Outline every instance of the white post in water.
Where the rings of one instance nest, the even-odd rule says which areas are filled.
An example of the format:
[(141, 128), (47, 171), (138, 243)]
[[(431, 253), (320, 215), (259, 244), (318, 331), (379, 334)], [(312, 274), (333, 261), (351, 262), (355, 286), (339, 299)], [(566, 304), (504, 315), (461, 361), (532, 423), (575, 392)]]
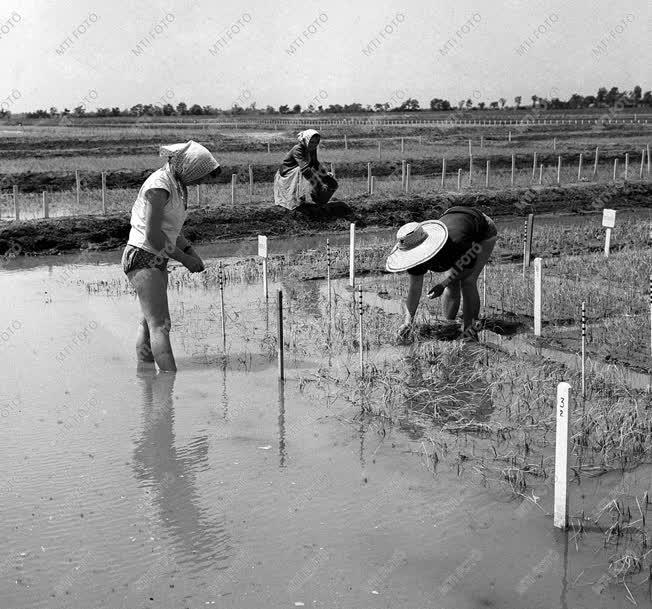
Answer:
[(586, 352), (586, 316), (585, 301), (582, 301), (581, 306), (581, 372), (582, 394), (582, 399), (585, 399), (586, 395), (585, 370)]
[(362, 286), (359, 286), (358, 291), (359, 296), (358, 300), (359, 322), (359, 349), (360, 367), (361, 377), (364, 377), (364, 369), (363, 340), (364, 335), (363, 332), (363, 295)]
[(278, 290), (278, 298), (277, 302), (278, 312), (278, 372), (280, 381), (284, 381), (284, 348), (283, 325), (283, 294), (281, 290)]
[(511, 184), (512, 188), (514, 186), (515, 174), (515, 155), (516, 154), (512, 153), (511, 158)]
[(349, 276), (349, 285), (353, 288), (355, 285), (355, 223), (350, 223), (350, 253)]
[(14, 219), (16, 220), (20, 220), (20, 211), (18, 199), (18, 186), (14, 185), (12, 189), (13, 199), (14, 215)]
[(555, 443), (554, 512), (554, 526), (565, 530), (568, 525), (568, 498), (567, 491), (568, 469), (568, 427), (571, 392), (570, 384), (566, 382), (560, 382), (557, 388), (556, 429)]
[(262, 258), (263, 278), (263, 290), (264, 296), (266, 303), (268, 300), (268, 289), (267, 266), (268, 251), (267, 246), (267, 237), (263, 235), (258, 235), (258, 256)]
[(542, 259), (538, 257), (534, 259), (534, 332), (535, 336), (541, 336), (541, 329), (542, 323), (541, 319), (542, 315)]
[(219, 281), (220, 299), (221, 325), (223, 345), (224, 352), (226, 352), (226, 341), (225, 318), (224, 293), (224, 279), (222, 262), (220, 260), (219, 264), (218, 277)]
[(43, 218), (49, 218), (49, 207), (48, 202), (47, 195), (46, 191), (42, 191), (42, 204)]
[(330, 313), (331, 307), (331, 251), (329, 242), (328, 238), (326, 242), (327, 264), (327, 281), (328, 303), (328, 309)]
[(557, 175), (557, 184), (559, 185), (561, 182), (561, 173), (562, 161), (562, 157), (558, 155)]
[(103, 171), (101, 174), (101, 192), (102, 212), (105, 216), (107, 212), (106, 207), (106, 172)]
[(605, 239), (604, 254), (605, 258), (609, 256), (610, 251), (611, 231), (615, 226), (616, 210), (610, 209), (603, 209), (603, 219), (602, 224), (606, 229)]
[(76, 199), (77, 209), (79, 212), (80, 202), (80, 196), (81, 186), (80, 181), (79, 170), (75, 170), (76, 190)]

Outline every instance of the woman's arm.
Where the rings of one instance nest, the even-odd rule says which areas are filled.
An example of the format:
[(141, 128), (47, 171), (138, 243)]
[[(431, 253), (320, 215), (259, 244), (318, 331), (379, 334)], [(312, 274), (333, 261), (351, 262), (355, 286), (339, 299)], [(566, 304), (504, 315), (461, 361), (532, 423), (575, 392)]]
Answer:
[(409, 274), (409, 284), (407, 296), (405, 302), (405, 323), (408, 324), (412, 323), (421, 297), (424, 278), (424, 275), (413, 275)]
[(180, 262), (185, 265), (192, 260), (192, 257), (185, 253), (175, 244), (169, 243), (162, 230), (164, 208), (168, 201), (169, 197), (169, 193), (163, 189), (151, 189), (146, 192), (144, 196), (148, 203), (145, 210), (145, 235), (148, 242), (159, 252), (164, 252), (170, 257)]
[(180, 249), (183, 253), (201, 260), (201, 258), (196, 251), (192, 245), (183, 235), (184, 234), (179, 234), (176, 243), (177, 248)]

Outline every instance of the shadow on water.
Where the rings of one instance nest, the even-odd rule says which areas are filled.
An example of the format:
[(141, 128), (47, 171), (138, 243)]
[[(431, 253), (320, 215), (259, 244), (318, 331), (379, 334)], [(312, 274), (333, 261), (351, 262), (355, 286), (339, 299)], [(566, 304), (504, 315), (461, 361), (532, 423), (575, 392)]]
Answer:
[(208, 469), (208, 437), (204, 435), (195, 438), (186, 446), (178, 447), (175, 442), (174, 423), (174, 391), (175, 374), (140, 369), (137, 374), (142, 388), (142, 433), (135, 443), (133, 464), (135, 476), (160, 512), (159, 522), (167, 529), (180, 557), (191, 565), (208, 564), (215, 565), (225, 561), (232, 555), (232, 547), (224, 523), (210, 517), (201, 506), (196, 484), (197, 472)]

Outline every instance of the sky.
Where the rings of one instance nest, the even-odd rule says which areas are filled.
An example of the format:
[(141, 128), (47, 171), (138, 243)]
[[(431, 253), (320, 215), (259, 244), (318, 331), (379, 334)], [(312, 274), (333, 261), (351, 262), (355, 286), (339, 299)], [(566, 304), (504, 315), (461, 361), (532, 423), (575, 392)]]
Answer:
[(255, 102), (258, 108), (283, 104), (321, 105), (353, 103), (398, 105), (410, 96), (426, 108), (433, 96), (456, 102), (463, 99), (490, 102), (505, 97), (511, 105), (515, 95), (568, 98), (572, 93), (595, 94), (599, 86), (650, 89), (651, 13), (647, 0), (617, 2), (574, 0), (563, 3), (548, 0), (491, 2), (474, 0), (442, 1), (438, 0), (293, 2), (250, 0), (226, 5), (206, 0), (171, 0), (167, 2), (113, 0), (109, 2), (0, 0), (0, 106), (15, 113), (40, 108), (129, 107), (138, 103), (196, 103), (223, 108)]

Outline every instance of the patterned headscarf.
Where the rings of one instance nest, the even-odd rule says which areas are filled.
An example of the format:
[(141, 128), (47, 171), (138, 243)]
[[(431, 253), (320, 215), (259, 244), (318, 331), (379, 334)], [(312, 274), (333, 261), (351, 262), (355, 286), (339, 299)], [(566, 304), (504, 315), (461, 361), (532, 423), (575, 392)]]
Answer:
[(185, 143), (160, 146), (160, 156), (164, 156), (168, 157), (168, 165), (170, 170), (176, 179), (180, 181), (184, 186), (189, 182), (204, 177), (220, 166), (208, 149), (194, 141), (191, 140)]
[(319, 132), (314, 129), (308, 129), (303, 131), (298, 134), (298, 141), (306, 146), (308, 146), (310, 139), (315, 135), (320, 136)]

